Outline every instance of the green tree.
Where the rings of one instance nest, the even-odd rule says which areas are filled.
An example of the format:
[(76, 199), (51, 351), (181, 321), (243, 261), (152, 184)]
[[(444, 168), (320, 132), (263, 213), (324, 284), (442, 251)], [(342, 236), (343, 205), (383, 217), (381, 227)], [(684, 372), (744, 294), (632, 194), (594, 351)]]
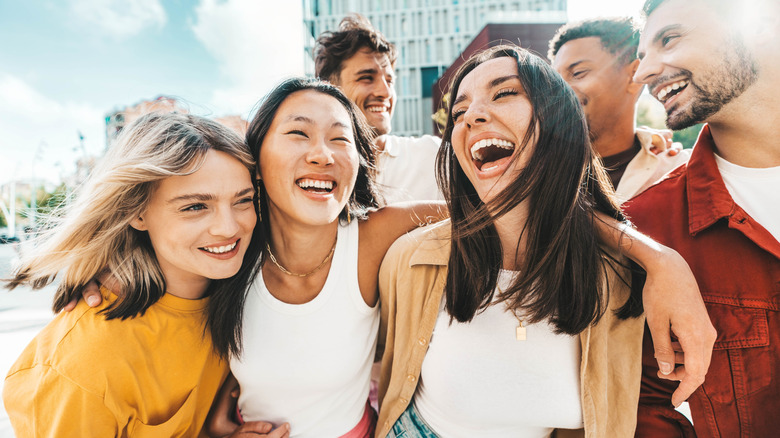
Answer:
[(678, 131), (674, 131), (673, 140), (681, 143), (685, 149), (693, 148), (703, 125), (702, 124), (698, 124)]

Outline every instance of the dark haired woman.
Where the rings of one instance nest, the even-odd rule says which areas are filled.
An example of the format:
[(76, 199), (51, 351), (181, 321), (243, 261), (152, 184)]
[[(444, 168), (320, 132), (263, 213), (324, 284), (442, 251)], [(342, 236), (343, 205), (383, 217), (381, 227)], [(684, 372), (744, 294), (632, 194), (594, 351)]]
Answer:
[(264, 250), (260, 272), (248, 294), (244, 306), (242, 353), (231, 360), (231, 370), (240, 384), (239, 409), (245, 421), (289, 422), (291, 437), (360, 437), (374, 435), (375, 413), (367, 403), (379, 321), (377, 280), (379, 267), (387, 249), (402, 234), (419, 225), (419, 218), (431, 213), (439, 217), (438, 206), (390, 207), (369, 211), (379, 204), (374, 187), (372, 137), (357, 107), (336, 88), (318, 80), (291, 79), (283, 83), (268, 95), (248, 128), (247, 141), (258, 162), (259, 175), (260, 233)]
[(469, 59), (456, 74), (451, 91), (452, 103), (438, 159), (440, 181), (452, 220), (408, 234), (389, 250), (380, 274), (383, 325), (387, 326), (380, 387), (381, 413), (377, 436), (547, 437), (559, 430), (572, 429), (591, 437), (633, 436), (639, 389), (643, 319), (627, 283), (629, 276), (620, 259), (599, 246), (596, 211), (622, 220), (604, 173), (591, 152), (582, 113), (573, 92), (544, 61), (520, 48), (500, 45)]

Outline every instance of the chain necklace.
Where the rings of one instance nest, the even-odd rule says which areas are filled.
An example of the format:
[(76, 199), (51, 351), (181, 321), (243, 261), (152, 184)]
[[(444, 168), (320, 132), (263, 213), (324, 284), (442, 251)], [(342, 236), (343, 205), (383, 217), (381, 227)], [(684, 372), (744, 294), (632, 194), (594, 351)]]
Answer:
[(287, 269), (280, 264), (277, 260), (272, 251), (268, 242), (266, 242), (266, 247), (269, 254), (269, 257), (274, 264), (279, 270), (288, 275), (299, 277), (306, 277), (316, 272), (324, 266), (332, 257), (335, 251), (337, 241), (337, 237), (332, 247), (328, 254), (322, 262), (316, 267), (312, 270), (306, 273), (302, 274), (292, 272)]
[[(505, 308), (509, 311), (514, 315), (518, 322), (518, 326), (516, 328), (516, 340), (523, 341), (527, 340), (527, 333), (526, 328), (523, 324), (523, 319), (517, 314), (517, 310), (510, 308), (508, 304)], [(500, 296), (504, 293), (499, 286), (496, 286)]]

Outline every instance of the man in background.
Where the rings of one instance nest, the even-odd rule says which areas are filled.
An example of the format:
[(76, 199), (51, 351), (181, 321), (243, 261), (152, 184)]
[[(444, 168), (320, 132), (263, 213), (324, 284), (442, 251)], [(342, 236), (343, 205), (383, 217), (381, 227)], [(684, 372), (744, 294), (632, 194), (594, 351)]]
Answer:
[[(672, 408), (682, 400), (669, 401), (675, 383), (660, 379), (653, 358), (653, 344), (646, 331), (643, 359), (643, 377), (638, 416), (637, 437), (776, 437), (780, 430), (780, 207), (780, 143), (776, 135), (780, 120), (780, 4), (775, 0), (648, 0), (643, 7), (646, 20), (638, 51), (641, 61), (634, 79), (647, 85), (651, 94), (665, 106), (668, 126), (675, 130), (705, 122), (689, 162), (628, 203), (625, 210), (642, 232), (679, 252), (690, 265), (718, 335), (704, 384), (688, 399), (694, 425)], [(667, 376), (675, 381), (686, 374), (683, 369)]]
[(589, 128), (593, 147), (602, 160), (618, 196), (619, 202), (623, 202), (642, 192), (672, 169), (687, 161), (691, 152), (671, 148), (667, 150), (661, 132), (636, 128), (636, 104), (643, 87), (632, 79), (640, 61), (636, 57), (639, 33), (631, 18), (605, 18), (576, 22), (562, 26), (551, 40), (548, 56), (554, 68), (574, 90), (580, 100)]
[(379, 153), (377, 158), (378, 182), (387, 202), (418, 200), (442, 200), (435, 178), (435, 158), (440, 142), (439, 138), (427, 135), (417, 138), (391, 135), (391, 121), (396, 102), (395, 77), (394, 67), (397, 59), (396, 49), (365, 17), (353, 13), (342, 20), (337, 31), (326, 32), (319, 36), (315, 49), (315, 75), (336, 85), (357, 105), (377, 134), (375, 145)]

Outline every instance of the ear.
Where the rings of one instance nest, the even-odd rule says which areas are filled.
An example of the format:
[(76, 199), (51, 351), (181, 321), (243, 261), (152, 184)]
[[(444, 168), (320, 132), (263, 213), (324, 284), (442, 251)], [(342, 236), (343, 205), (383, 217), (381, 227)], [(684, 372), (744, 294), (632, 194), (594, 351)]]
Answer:
[(643, 84), (635, 82), (633, 78), (638, 68), (640, 61), (639, 59), (635, 59), (625, 66), (629, 74), (628, 79), (627, 90), (630, 94), (634, 95), (638, 98), (639, 94), (640, 94), (643, 87)]
[(148, 229), (142, 215), (139, 215), (139, 216), (135, 218), (130, 222), (130, 226), (139, 231), (147, 231)]

